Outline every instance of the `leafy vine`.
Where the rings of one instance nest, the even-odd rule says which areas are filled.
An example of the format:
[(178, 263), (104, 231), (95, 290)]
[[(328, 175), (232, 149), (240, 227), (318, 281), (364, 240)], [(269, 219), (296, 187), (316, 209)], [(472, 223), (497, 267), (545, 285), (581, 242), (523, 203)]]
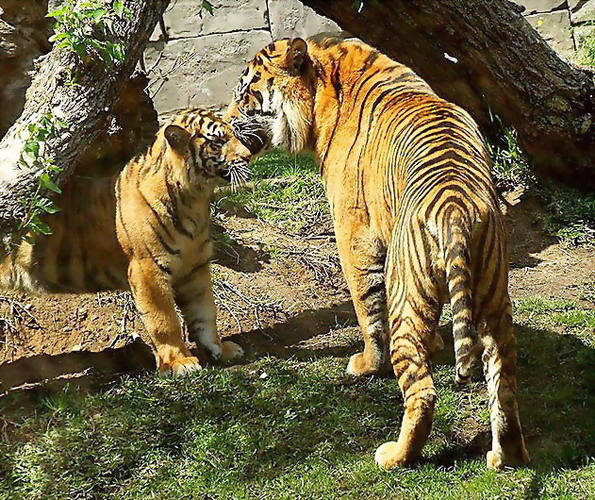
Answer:
[(19, 159), (19, 165), (29, 169), (35, 169), (39, 174), (38, 181), (34, 194), (28, 199), (20, 201), (26, 205), (25, 216), (18, 226), (17, 231), (27, 242), (32, 242), (32, 237), (27, 233), (32, 232), (44, 235), (51, 234), (51, 228), (39, 218), (45, 213), (51, 214), (60, 210), (49, 197), (48, 192), (61, 193), (60, 189), (51, 178), (63, 169), (52, 163), (47, 154), (46, 147), (47, 141), (58, 136), (61, 130), (67, 127), (66, 123), (59, 119), (52, 113), (48, 111), (37, 122), (29, 125), (27, 129), (28, 135), (23, 150)]
[[(118, 61), (123, 61), (125, 56), (124, 45), (118, 41), (114, 31), (114, 22), (132, 14), (122, 0), (105, 1), (93, 0), (78, 1), (67, 0), (58, 8), (48, 13), (46, 17), (55, 18), (54, 33), (49, 39), (54, 45), (54, 49), (64, 49), (74, 53), (84, 62), (97, 57), (108, 67), (112, 67)], [(50, 194), (62, 192), (54, 180), (63, 169), (50, 160), (47, 150), (47, 143), (58, 136), (61, 130), (68, 127), (67, 123), (63, 122), (50, 111), (41, 116), (35, 123), (29, 124), (24, 132), (28, 134), (18, 162), (20, 166), (38, 172), (38, 180), (33, 196), (20, 200), (25, 206), (25, 214), (17, 229), (17, 234), (29, 242), (33, 241), (31, 233), (46, 235), (51, 234), (51, 228), (40, 218), (45, 214), (51, 214), (59, 211), (59, 207), (50, 199)], [(69, 67), (65, 73), (64, 85), (77, 85), (75, 72)]]
[(123, 0), (115, 0), (110, 4), (96, 0), (79, 2), (75, 0), (66, 0), (59, 8), (48, 13), (46, 17), (50, 17), (56, 20), (54, 26), (55, 34), (51, 36), (49, 40), (54, 43), (54, 49), (64, 48), (78, 55), (83, 61), (95, 55), (99, 57), (108, 67), (112, 67), (116, 61), (123, 61), (125, 55), (124, 46), (121, 42), (115, 41), (114, 26), (115, 21), (131, 14), (129, 9), (124, 5)]

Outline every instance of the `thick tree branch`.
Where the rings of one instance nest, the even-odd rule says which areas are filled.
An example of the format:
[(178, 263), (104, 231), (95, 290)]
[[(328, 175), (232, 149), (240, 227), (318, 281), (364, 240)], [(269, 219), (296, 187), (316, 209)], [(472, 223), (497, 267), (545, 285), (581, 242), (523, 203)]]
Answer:
[(466, 108), (485, 129), (489, 129), (489, 110), (500, 116), (517, 131), (519, 141), (526, 151), (538, 174), (586, 189), (595, 189), (595, 84), (592, 72), (568, 64), (553, 51), (522, 17), (518, 6), (506, 0), (364, 0), (364, 7), (358, 14), (351, 0), (302, 0), (318, 12), (334, 20), (343, 28), (397, 60), (411, 67), (442, 96)]
[[(0, 143), (0, 234), (12, 233), (25, 214), (24, 200), (29, 199), (36, 190), (39, 172), (19, 166), (19, 160), (26, 138), (28, 125), (36, 122), (49, 111), (69, 125), (47, 144), (49, 159), (63, 170), (55, 181), (61, 185), (72, 172), (77, 161), (101, 131), (101, 125), (105, 120), (112, 106), (116, 102), (123, 83), (129, 79), (155, 25), (167, 6), (170, 0), (129, 0), (126, 4), (132, 14), (114, 24), (114, 33), (125, 48), (125, 59), (108, 69), (101, 60), (82, 60), (69, 51), (53, 49), (43, 60), (27, 94), (25, 106), (22, 115), (8, 131)], [(76, 85), (64, 85), (68, 78), (68, 70), (77, 76)]]

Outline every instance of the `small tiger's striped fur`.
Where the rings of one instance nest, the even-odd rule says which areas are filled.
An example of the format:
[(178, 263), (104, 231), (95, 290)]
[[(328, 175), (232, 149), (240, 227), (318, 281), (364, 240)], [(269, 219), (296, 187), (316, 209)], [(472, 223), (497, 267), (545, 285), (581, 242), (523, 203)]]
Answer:
[(293, 152), (311, 148), (317, 155), (334, 222), (339, 253), (365, 343), (364, 351), (351, 357), (347, 370), (354, 375), (374, 374), (391, 366), (403, 392), (405, 411), (398, 441), (385, 443), (376, 451), (376, 461), (385, 468), (406, 464), (419, 454), (431, 429), (436, 396), (431, 374), (431, 355), (438, 340), (436, 330), (444, 301), (452, 304), (457, 383), (467, 382), (474, 359), (481, 350), (489, 392), (493, 443), (486, 460), (493, 469), (529, 461), (520, 426), (516, 397), (516, 344), (512, 326), (511, 305), (507, 289), (508, 263), (506, 233), (491, 175), (490, 162), (476, 124), (464, 110), (438, 97), (429, 86), (409, 69), (358, 41), (284, 39), (271, 43), (256, 55), (242, 76), (226, 116), (230, 120), (250, 121), (267, 137), (262, 146), (283, 147)]
[(186, 347), (175, 305), (181, 310), (191, 339), (199, 346), (206, 348), (215, 359), (229, 359), (242, 354), (241, 347), (232, 342), (221, 342), (216, 327), (216, 314), (210, 274), (211, 243), (210, 236), (210, 197), (218, 177), (242, 176), (248, 167), (250, 152), (234, 135), (229, 125), (206, 110), (190, 109), (178, 113), (162, 127), (148, 150), (132, 159), (117, 176), (105, 179), (72, 178), (59, 201), (62, 211), (45, 219), (54, 233), (48, 236), (31, 235), (35, 240), (32, 244), (24, 242), (0, 263), (0, 288), (34, 291), (78, 292), (129, 288), (145, 327), (152, 340), (158, 369), (161, 373), (178, 375), (202, 368), (199, 361)]

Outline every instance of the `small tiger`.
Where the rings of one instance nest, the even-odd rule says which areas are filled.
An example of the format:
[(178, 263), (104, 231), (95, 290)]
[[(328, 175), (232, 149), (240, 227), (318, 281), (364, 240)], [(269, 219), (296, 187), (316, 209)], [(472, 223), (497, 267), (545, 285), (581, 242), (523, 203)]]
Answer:
[[(294, 153), (308, 148), (316, 153), (333, 218), (340, 258), (365, 342), (364, 352), (352, 356), (347, 370), (354, 375), (369, 375), (392, 367), (404, 396), (405, 411), (398, 441), (385, 443), (376, 450), (376, 463), (385, 468), (407, 464), (420, 454), (431, 428), (437, 394), (431, 375), (431, 354), (438, 340), (436, 331), (443, 304), (448, 300), (452, 306), (457, 382), (467, 383), (474, 358), (482, 351), (489, 393), (493, 442), (486, 459), (490, 467), (500, 469), (505, 464), (526, 463), (529, 458), (524, 443), (517, 407), (516, 349), (507, 284), (508, 268), (506, 232), (492, 178), (490, 161), (477, 125), (464, 110), (438, 97), (428, 85), (411, 70), (359, 41), (326, 39), (305, 41), (299, 38), (275, 41), (257, 53), (241, 77), (225, 118), (239, 125), (238, 135), (255, 151), (280, 146)], [(250, 124), (242, 134), (242, 123)]]
[(142, 321), (153, 342), (158, 372), (165, 374), (181, 375), (201, 368), (200, 361), (186, 348), (175, 306), (181, 310), (191, 340), (203, 347), (216, 359), (229, 359), (243, 355), (242, 347), (232, 342), (221, 342), (216, 326), (216, 314), (210, 272), (212, 249), (210, 237), (210, 198), (217, 179), (221, 177), (237, 181), (247, 176), (251, 153), (234, 135), (229, 125), (207, 110), (189, 109), (176, 114), (164, 125), (147, 151), (134, 157), (117, 176), (104, 179), (74, 178), (67, 184), (60, 199), (62, 211), (45, 219), (53, 231), (49, 236), (30, 235), (34, 243), (23, 243), (0, 262), (0, 288), (33, 291), (76, 292), (122, 289), (130, 289)]

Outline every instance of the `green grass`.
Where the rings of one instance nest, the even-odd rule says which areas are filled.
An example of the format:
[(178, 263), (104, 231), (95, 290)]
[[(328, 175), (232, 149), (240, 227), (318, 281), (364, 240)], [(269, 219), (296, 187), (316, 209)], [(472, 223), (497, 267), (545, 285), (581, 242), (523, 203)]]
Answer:
[[(472, 498), (587, 498), (595, 489), (595, 392), (593, 315), (570, 302), (533, 298), (516, 303), (516, 317), (518, 324), (521, 414), (533, 462), (530, 467), (496, 473), (485, 468), (484, 455), (489, 446), (487, 402), (483, 383), (475, 382), (470, 389), (458, 390), (453, 386), (452, 344), (436, 359), (435, 376), (439, 397), (434, 427), (422, 460), (411, 467), (388, 472), (379, 471), (372, 460), (374, 449), (386, 439), (396, 439), (402, 410), (400, 394), (395, 380), (378, 378), (356, 380), (344, 373), (347, 355), (358, 347), (351, 346), (335, 357), (312, 350), (296, 349), (291, 359), (264, 358), (236, 368), (209, 368), (183, 379), (161, 379), (151, 374), (124, 377), (85, 394), (71, 387), (48, 393), (17, 393), (4, 397), (0, 404), (4, 432), (0, 447), (0, 498), (267, 498), (430, 498), (449, 499)], [(575, 322), (566, 315), (583, 311), (588, 320)], [(565, 335), (552, 332), (547, 325), (563, 327)]]
[[(252, 178), (255, 184), (254, 189), (247, 191), (240, 191), (229, 196), (228, 200), (244, 206), (257, 217), (280, 226), (293, 233), (299, 233), (319, 218), (322, 213), (328, 213), (328, 208), (320, 176), (318, 167), (312, 155), (308, 154), (292, 155), (276, 150), (261, 157), (255, 162), (252, 168)], [(285, 179), (288, 181), (275, 184), (271, 179), (280, 180)]]
[(585, 36), (581, 37), (578, 41), (579, 46), (576, 55), (576, 62), (582, 65), (591, 67), (595, 67), (595, 35)]
[(493, 126), (500, 132), (498, 141), (487, 142), (488, 151), (493, 163), (493, 173), (497, 187), (502, 191), (508, 191), (520, 186), (538, 195), (546, 209), (546, 213), (541, 217), (544, 230), (550, 234), (558, 237), (560, 241), (573, 246), (595, 247), (595, 193), (584, 193), (570, 187), (536, 178), (517, 140), (515, 131), (509, 127), (496, 115), (491, 115)]
[(562, 333), (572, 333), (581, 338), (584, 343), (590, 347), (595, 348), (595, 309), (584, 309), (574, 300), (555, 299), (538, 296), (514, 301), (515, 313), (521, 315), (525, 320), (526, 324), (538, 328), (546, 328), (555, 327)]
[(508, 190), (513, 189), (519, 185), (527, 187), (534, 185), (536, 183), (536, 179), (527, 162), (523, 151), (518, 143), (516, 133), (513, 129), (509, 127), (496, 115), (490, 113), (491, 120), (494, 127), (500, 132), (498, 140), (490, 141), (486, 143), (489, 154), (492, 160), (493, 167), (493, 174), (498, 188), (502, 190)]
[(560, 240), (576, 246), (595, 247), (595, 193), (582, 193), (574, 189), (559, 185), (545, 184), (538, 190), (549, 213), (543, 220), (545, 230), (557, 236)]
[[(328, 208), (319, 174), (319, 169), (313, 157), (309, 154), (291, 155), (278, 151), (274, 151), (259, 158), (253, 166), (252, 177), (255, 184), (254, 189), (235, 193), (226, 198), (230, 201), (242, 205), (259, 218), (278, 225), (294, 233), (301, 233), (318, 220), (322, 214), (328, 214)], [(513, 131), (494, 118), (502, 129), (501, 140), (496, 144), (489, 144), (489, 150), (494, 162), (494, 174), (498, 185), (505, 190), (522, 184), (540, 197), (547, 212), (540, 217), (544, 230), (572, 246), (595, 247), (595, 193), (586, 194), (565, 186), (536, 180), (524, 158)], [(273, 184), (270, 179), (288, 179), (287, 183)]]

